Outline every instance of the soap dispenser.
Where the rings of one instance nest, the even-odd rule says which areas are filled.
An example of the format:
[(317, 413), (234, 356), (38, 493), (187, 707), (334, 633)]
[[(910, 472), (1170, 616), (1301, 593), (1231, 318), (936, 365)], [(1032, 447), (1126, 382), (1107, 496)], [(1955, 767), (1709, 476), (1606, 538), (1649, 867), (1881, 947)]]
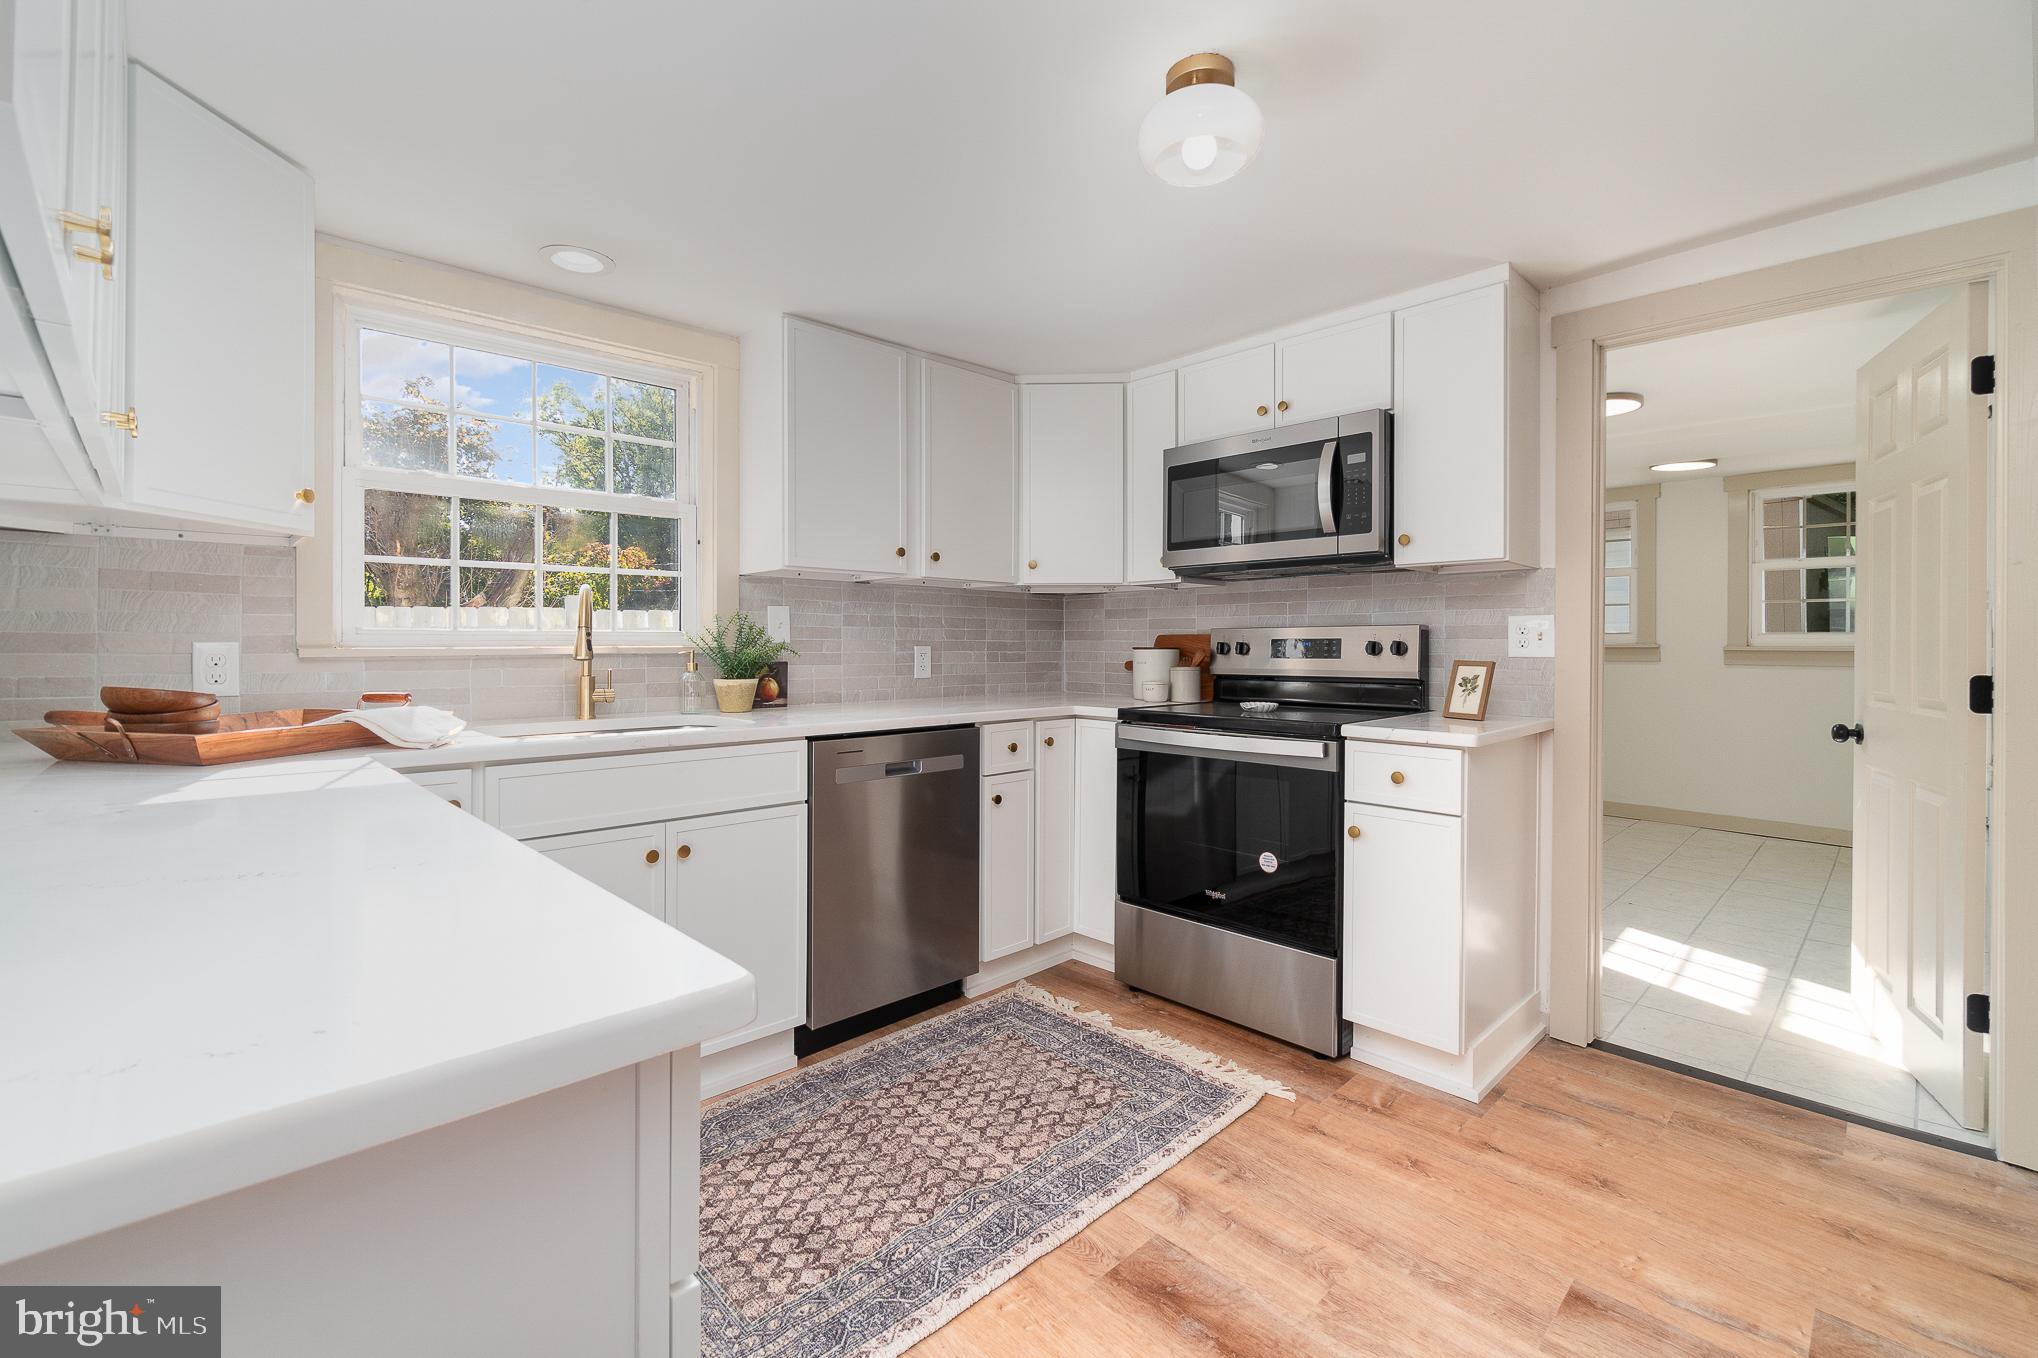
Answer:
[(696, 657), (689, 653), (685, 670), (680, 681), (680, 710), (682, 714), (705, 714), (713, 709), (713, 690), (710, 680), (699, 671)]

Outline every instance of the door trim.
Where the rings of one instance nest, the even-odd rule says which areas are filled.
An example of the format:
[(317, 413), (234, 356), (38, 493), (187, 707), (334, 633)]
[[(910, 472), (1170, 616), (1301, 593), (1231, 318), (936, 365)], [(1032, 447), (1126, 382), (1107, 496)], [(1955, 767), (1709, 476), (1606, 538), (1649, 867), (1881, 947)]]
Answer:
[[(1550, 978), (1552, 1036), (1583, 1046), (1594, 1040), (1597, 998), (1600, 847), (1598, 824), (1603, 802), (1601, 659), (1594, 552), (1603, 499), (1604, 453), (1601, 399), (1606, 351), (1914, 290), (1978, 280), (1992, 284), (1992, 346), (1999, 362), (1989, 466), (1993, 483), (1990, 623), (1998, 673), (2038, 674), (2038, 554), (2012, 555), (2006, 544), (2025, 541), (2038, 519), (2038, 211), (2029, 208), (1556, 316), (1549, 322), (1555, 357), (1556, 618), (1559, 634), (1591, 640), (1559, 651), (1556, 664)], [(1987, 910), (1992, 1004), (1989, 1119), (1999, 1159), (2038, 1168), (2038, 741), (2026, 736), (2020, 758), (2011, 732), (2038, 731), (2038, 687), (2012, 684), (2000, 688), (1989, 742), (1993, 776)]]

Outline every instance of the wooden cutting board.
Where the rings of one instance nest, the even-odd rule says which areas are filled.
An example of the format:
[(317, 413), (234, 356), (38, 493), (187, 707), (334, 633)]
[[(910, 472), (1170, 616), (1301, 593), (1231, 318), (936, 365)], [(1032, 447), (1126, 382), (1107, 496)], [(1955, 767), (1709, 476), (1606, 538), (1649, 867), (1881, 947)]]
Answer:
[[(1180, 653), (1178, 665), (1199, 667), (1202, 671), (1201, 680), (1201, 700), (1207, 702), (1213, 698), (1214, 682), (1210, 666), (1213, 653), (1210, 633), (1195, 634), (1163, 634), (1156, 636), (1152, 644), (1156, 647), (1177, 649)], [(1132, 663), (1130, 658), (1123, 663), (1126, 671), (1132, 671)]]
[(162, 734), (108, 730), (101, 727), (54, 725), (16, 729), (15, 734), (58, 760), (72, 761), (190, 765), (202, 766), (383, 744), (378, 735), (353, 722), (316, 726), (306, 724), (334, 714), (342, 709), (282, 709), (221, 717), (217, 731), (191, 734)]

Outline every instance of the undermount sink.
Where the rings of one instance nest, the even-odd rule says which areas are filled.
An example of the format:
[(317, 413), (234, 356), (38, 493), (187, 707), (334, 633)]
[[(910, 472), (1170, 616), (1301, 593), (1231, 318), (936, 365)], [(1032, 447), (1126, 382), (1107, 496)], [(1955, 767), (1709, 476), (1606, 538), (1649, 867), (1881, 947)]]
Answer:
[(607, 723), (594, 726), (575, 724), (553, 724), (537, 729), (487, 732), (501, 739), (521, 739), (575, 737), (591, 737), (615, 734), (676, 733), (716, 729), (712, 723), (674, 723), (663, 719), (633, 723)]

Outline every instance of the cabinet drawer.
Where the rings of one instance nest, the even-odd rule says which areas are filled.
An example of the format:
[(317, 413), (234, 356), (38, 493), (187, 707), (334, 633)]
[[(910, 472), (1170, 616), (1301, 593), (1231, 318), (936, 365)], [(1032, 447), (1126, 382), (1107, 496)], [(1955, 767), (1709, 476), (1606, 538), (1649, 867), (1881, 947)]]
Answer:
[(650, 823), (694, 815), (805, 801), (806, 765), (804, 741), (772, 743), (490, 767), (484, 771), (485, 800), (491, 823), (516, 838), (527, 838), (611, 826)]
[(406, 775), (412, 782), (442, 798), (454, 807), (464, 809), (472, 813), (478, 809), (473, 794), (473, 771), (469, 769), (455, 769), (413, 773)]
[(1346, 748), (1345, 797), (1351, 801), (1453, 815), (1463, 814), (1463, 755), (1460, 751), (1348, 741)]
[(1033, 766), (1033, 722), (1011, 722), (980, 727), (981, 739), (980, 772), (987, 776), (1028, 769)]

